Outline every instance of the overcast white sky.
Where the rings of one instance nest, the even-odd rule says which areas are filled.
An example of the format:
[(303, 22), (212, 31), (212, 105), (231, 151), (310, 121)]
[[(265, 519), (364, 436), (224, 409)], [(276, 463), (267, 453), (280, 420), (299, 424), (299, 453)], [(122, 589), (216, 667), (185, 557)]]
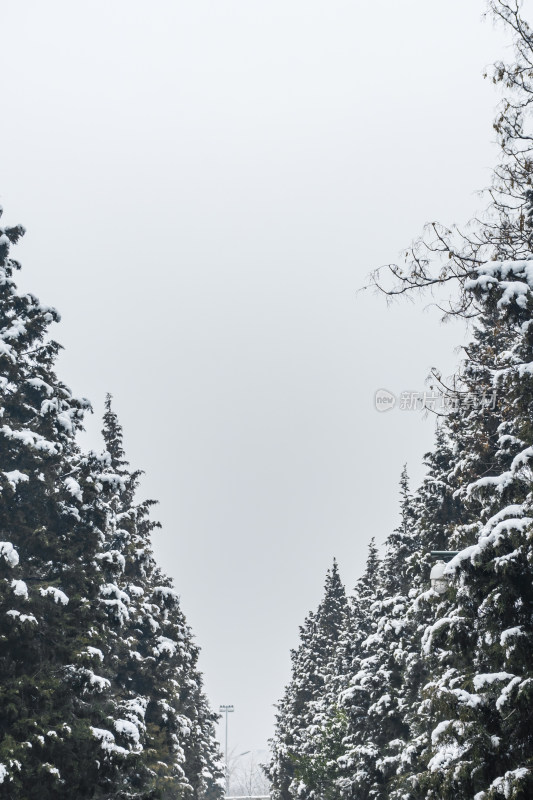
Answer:
[[(432, 364), (451, 373), (464, 331), (439, 325), (439, 313), (406, 303), (388, 310), (382, 298), (357, 293), (371, 268), (392, 261), (430, 219), (463, 222), (480, 206), (474, 191), (487, 184), (495, 157), (491, 126), (496, 92), (481, 76), (486, 65), (505, 54), (502, 36), (482, 20), (483, 0), (356, 2), (352, 0), (96, 0), (86, 3), (4, 0), (2, 7), (0, 166), (0, 197), (7, 221), (24, 223), (29, 231), (16, 253), (23, 264), (21, 284), (61, 310), (63, 319), (55, 334), (66, 348), (60, 363), (61, 377), (79, 394), (89, 396), (99, 417), (105, 392), (112, 391), (125, 431), (130, 462), (146, 470), (143, 492), (161, 501), (156, 513), (165, 526), (156, 538), (156, 553), (176, 583), (202, 649), (202, 666), (212, 704), (233, 703), (229, 747), (236, 752), (264, 748), (273, 728), (273, 708), (289, 676), (289, 649), (298, 642), (298, 625), (320, 599), (325, 573), (335, 555), (349, 588), (360, 575), (371, 535), (382, 541), (397, 521), (397, 482), (406, 460), (415, 481), (421, 479), (421, 455), (431, 446), (433, 423), (412, 412), (377, 413), (372, 406), (375, 389), (421, 389)], [(100, 419), (91, 419), (87, 441), (97, 447)]]

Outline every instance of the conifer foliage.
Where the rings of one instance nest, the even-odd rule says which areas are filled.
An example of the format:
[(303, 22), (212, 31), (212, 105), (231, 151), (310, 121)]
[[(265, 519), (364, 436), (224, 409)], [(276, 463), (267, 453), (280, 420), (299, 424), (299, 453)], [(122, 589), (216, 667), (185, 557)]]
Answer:
[[(389, 268), (394, 282), (387, 288), (382, 272), (374, 273), (374, 284), (391, 296), (436, 287), (452, 287), (445, 313), (473, 319), (471, 340), (454, 380), (447, 386), (435, 375), (449, 402), (449, 412), (439, 421), (433, 451), (426, 456), (427, 476), (411, 495), (405, 470), (401, 477), (401, 525), (387, 537), (381, 563), (372, 542), (366, 571), (348, 599), (333, 657), (329, 651), (327, 661), (335, 666), (301, 715), (292, 704), (296, 675), (305, 674), (303, 663), (293, 657), (294, 676), (279, 710), (271, 766), (276, 798), (321, 797), (355, 800), (525, 800), (533, 797), (533, 273), (533, 180), (531, 99), (533, 95), (533, 34), (516, 0), (490, 0), (488, 11), (512, 33), (515, 46), (515, 62), (496, 65), (492, 78), (507, 91), (494, 124), (502, 154), (488, 192), (489, 208), (465, 236), (434, 223), (408, 254), (406, 266)], [(328, 764), (327, 791), (312, 793), (307, 783), (293, 779), (299, 743), (314, 742), (314, 762)], [(322, 727), (322, 739), (313, 735), (322, 718), (308, 712), (326, 706), (341, 710), (343, 725)], [(443, 584), (430, 586), (432, 551), (448, 551)], [(312, 614), (302, 630), (302, 647), (309, 647)]]
[(300, 646), (291, 653), (292, 665), (292, 679), (278, 708), (276, 736), (273, 742), (273, 758), (268, 771), (273, 789), (273, 797), (283, 800), (293, 797), (329, 797), (329, 767), (336, 754), (328, 752), (331, 737), (327, 735), (335, 721), (331, 717), (332, 703), (327, 691), (334, 668), (334, 662), (340, 634), (343, 629), (348, 611), (345, 590), (340, 578), (336, 561), (326, 575), (324, 596), (316, 612), (309, 614), (300, 630)]
[(108, 397), (104, 422), (104, 454), (84, 453), (75, 439), (90, 403), (74, 396), (55, 374), (54, 363), (60, 347), (47, 332), (60, 315), (31, 295), (18, 292), (13, 276), (20, 266), (9, 253), (25, 230), (19, 226), (0, 228), (0, 390), (2, 394), (0, 438), (0, 796), (15, 800), (77, 798), (183, 798), (216, 800), (223, 795), (220, 759), (214, 735), (215, 717), (207, 705), (197, 664), (198, 652), (171, 581), (156, 566), (149, 539), (156, 524), (148, 517), (153, 502), (135, 500), (140, 472), (130, 472), (123, 452), (122, 431)]

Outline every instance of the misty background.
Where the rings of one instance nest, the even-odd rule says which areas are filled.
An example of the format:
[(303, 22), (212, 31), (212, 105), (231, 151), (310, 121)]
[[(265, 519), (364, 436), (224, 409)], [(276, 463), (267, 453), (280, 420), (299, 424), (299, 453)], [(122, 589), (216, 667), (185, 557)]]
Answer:
[(484, 204), (474, 192), (487, 184), (495, 157), (491, 123), (498, 93), (482, 73), (509, 46), (489, 22), (482, 23), (483, 1), (357, 3), (353, 0), (153, 0), (94, 0), (89, 4), (4, 0), (2, 7), (0, 166), (0, 198), (8, 223), (22, 222), (29, 231), (13, 255), (23, 262), (18, 284), (61, 310), (62, 322), (53, 332), (65, 348), (58, 365), (61, 379), (94, 403), (83, 444), (99, 449), (104, 394), (111, 392), (124, 429), (129, 463), (146, 471), (141, 491), (161, 501), (154, 514), (164, 525), (154, 540), (158, 560), (174, 579), (199, 646), (207, 691), (215, 710), (223, 702), (236, 706), (229, 720), (229, 751), (263, 753), (273, 729), (274, 707), (290, 675), (289, 649), (298, 645), (298, 626), (321, 598), (325, 573), (335, 556), (348, 589), (361, 574), (370, 537), (381, 542), (398, 521), (398, 479), (405, 461), (415, 486), (423, 474), (422, 457), (432, 444), (434, 420), (414, 411), (375, 412), (374, 391), (421, 390), (432, 365), (450, 375), (461, 354), (453, 351), (466, 340), (462, 326), (442, 326), (429, 298), (388, 308), (383, 298), (360, 290), (372, 268), (395, 260), (428, 221), (465, 222)]

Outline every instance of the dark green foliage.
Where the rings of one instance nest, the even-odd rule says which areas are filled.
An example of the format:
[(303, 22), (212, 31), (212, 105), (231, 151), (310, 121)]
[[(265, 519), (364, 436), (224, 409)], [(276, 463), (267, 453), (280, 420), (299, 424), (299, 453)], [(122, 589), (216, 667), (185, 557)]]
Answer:
[[(155, 501), (135, 501), (141, 472), (130, 472), (123, 448), (123, 431), (107, 395), (103, 434), (106, 447), (107, 466), (100, 477), (111, 489), (105, 500), (107, 545), (100, 559), (106, 574), (106, 582), (101, 600), (109, 615), (108, 623), (113, 635), (110, 663), (115, 667), (112, 682), (128, 720), (136, 725), (140, 754), (139, 772), (143, 775), (143, 784), (161, 794), (162, 798), (181, 796), (200, 800), (222, 796), (222, 774), (219, 751), (214, 732), (215, 715), (210, 711), (202, 687), (202, 679), (197, 667), (198, 651), (180, 607), (179, 597), (170, 580), (157, 566), (152, 551), (150, 534), (159, 524), (150, 519), (149, 513)], [(131, 709), (143, 709), (137, 715)]]
[[(426, 457), (427, 475), (419, 489), (410, 498), (405, 472), (401, 480), (401, 524), (388, 538), (382, 567), (377, 568), (373, 545), (365, 574), (358, 584), (338, 640), (334, 671), (319, 701), (345, 712), (333, 739), (323, 741), (313, 761), (305, 762), (307, 783), (317, 780), (313, 765), (327, 765), (329, 782), (322, 796), (352, 800), (528, 800), (533, 796), (533, 579), (533, 257), (531, 229), (533, 214), (533, 159), (531, 111), (533, 88), (533, 34), (516, 0), (490, 0), (489, 12), (513, 33), (515, 61), (496, 65), (493, 78), (506, 89), (495, 124), (502, 155), (489, 190), (490, 207), (466, 236), (434, 223), (408, 253), (406, 266), (390, 266), (393, 285), (384, 289), (383, 273), (374, 273), (374, 284), (391, 296), (434, 287), (454, 287), (455, 293), (441, 304), (446, 313), (476, 319), (459, 371), (449, 387), (439, 384), (456, 406), (440, 421), (433, 452)], [(445, 585), (429, 586), (433, 550), (459, 551), (444, 570)], [(288, 741), (294, 731), (290, 715), (284, 706), (277, 727)], [(284, 799), (308, 796), (295, 781), (287, 783)], [(297, 731), (301, 741), (309, 741), (309, 733)], [(309, 720), (308, 729), (316, 728), (316, 719)]]
[(291, 797), (327, 797), (331, 783), (330, 768), (336, 769), (336, 759), (338, 748), (336, 730), (344, 726), (344, 714), (331, 705), (330, 679), (334, 674), (339, 637), (344, 628), (348, 612), (345, 591), (340, 579), (336, 561), (326, 575), (324, 597), (315, 613), (310, 613), (300, 629), (300, 646), (292, 652), (292, 679), (278, 707), (276, 732), (272, 744), (273, 756), (267, 773), (272, 783), (272, 797), (284, 800)]
[(216, 800), (222, 796), (220, 759), (214, 733), (215, 717), (208, 707), (197, 665), (198, 653), (170, 580), (156, 567), (149, 538), (157, 524), (148, 517), (153, 501), (135, 501), (140, 472), (130, 472), (124, 454), (121, 429), (108, 396), (103, 431), (106, 449), (103, 455), (82, 453), (76, 441), (89, 401), (76, 399), (56, 377), (53, 366), (60, 346), (48, 337), (48, 327), (60, 316), (29, 294), (19, 294), (12, 277), (19, 265), (9, 258), (9, 248), (23, 233), (22, 227), (0, 229), (0, 389), (1, 395), (0, 470), (0, 796), (12, 800), (64, 800), (89, 798), (111, 800), (152, 800), (183, 797), (193, 800)]
[(33, 295), (18, 295), (12, 273), (19, 266), (9, 258), (9, 241), (16, 241), (23, 231), (19, 228), (3, 230), (0, 264), (0, 354), (2, 403), (0, 497), (0, 597), (0, 759), (4, 790), (13, 798), (71, 797), (73, 791), (79, 798), (95, 796), (95, 785), (113, 786), (128, 754), (126, 750), (108, 758), (92, 731), (114, 715), (114, 704), (107, 680), (83, 665), (89, 643), (99, 648), (103, 634), (94, 618), (94, 607), (101, 579), (97, 556), (101, 546), (102, 514), (92, 502), (96, 495), (90, 464), (81, 455), (74, 439), (89, 403), (75, 398), (56, 377), (52, 367), (60, 346), (46, 337), (49, 324), (59, 318), (57, 312), (41, 305)]

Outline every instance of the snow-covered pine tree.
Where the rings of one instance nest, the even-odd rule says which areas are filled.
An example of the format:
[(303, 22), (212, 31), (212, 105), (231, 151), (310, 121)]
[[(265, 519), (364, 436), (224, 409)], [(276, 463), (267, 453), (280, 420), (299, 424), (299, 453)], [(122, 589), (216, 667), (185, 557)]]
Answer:
[(416, 542), (414, 538), (414, 533), (416, 517), (413, 498), (409, 486), (409, 478), (406, 465), (404, 465), (400, 478), (400, 522), (398, 526), (388, 537), (385, 544), (385, 554), (381, 571), (383, 587), (388, 596), (392, 596), (398, 593), (404, 595), (409, 588), (406, 566), (416, 547)]
[(350, 766), (342, 782), (344, 794), (360, 798), (388, 798), (388, 781), (397, 768), (401, 752), (408, 734), (402, 692), (402, 681), (405, 658), (408, 647), (408, 632), (405, 627), (405, 614), (410, 586), (407, 564), (410, 556), (417, 547), (414, 506), (409, 487), (407, 471), (405, 466), (400, 477), (400, 525), (387, 537), (385, 558), (376, 571), (375, 565), (376, 555), (372, 550), (370, 568), (375, 575), (364, 613), (367, 628), (366, 635), (359, 643), (357, 656), (352, 665), (350, 687), (343, 695), (344, 704), (349, 708), (354, 700), (356, 713), (351, 710), (345, 744), (348, 753), (342, 761)]
[(292, 672), (290, 681), (285, 690), (283, 697), (277, 705), (275, 732), (270, 742), (271, 759), (265, 770), (270, 781), (273, 800), (291, 800), (294, 796), (292, 789), (295, 772), (295, 762), (300, 746), (300, 742), (306, 726), (300, 722), (300, 713), (312, 697), (305, 687), (308, 666), (312, 649), (312, 639), (315, 621), (315, 613), (310, 611), (299, 631), (300, 642), (297, 649), (291, 651)]
[(267, 770), (274, 800), (289, 800), (293, 798), (333, 798), (330, 770), (335, 767), (338, 743), (331, 726), (335, 724), (335, 715), (326, 700), (326, 691), (335, 662), (339, 638), (345, 625), (347, 606), (345, 590), (340, 578), (336, 561), (327, 573), (323, 598), (316, 611), (309, 614), (300, 630), (300, 646), (291, 652), (292, 666), (292, 677), (278, 706), (275, 735), (271, 741), (272, 758)]
[[(473, 476), (465, 489), (465, 507), (472, 510), (476, 521), (459, 527), (453, 539), (462, 549), (448, 567), (456, 578), (435, 624), (426, 631), (424, 645), (428, 656), (437, 662), (426, 692), (434, 726), (428, 773), (423, 783), (428, 797), (475, 797), (480, 800), (530, 796), (533, 791), (533, 739), (530, 728), (533, 640), (533, 595), (531, 578), (533, 522), (531, 464), (533, 449), (532, 415), (533, 396), (530, 366), (533, 361), (532, 313), (533, 253), (529, 260), (493, 262), (480, 266), (466, 289), (476, 293), (476, 302), (488, 308), (481, 321), (490, 325), (487, 352), (477, 352), (490, 367), (500, 398), (497, 449), (484, 472)], [(503, 334), (497, 348), (493, 346), (494, 318)]]
[(101, 576), (96, 556), (101, 548), (103, 519), (93, 501), (97, 493), (87, 459), (83, 459), (74, 440), (89, 402), (76, 399), (54, 373), (54, 363), (60, 346), (48, 337), (49, 325), (60, 318), (56, 311), (41, 304), (35, 296), (17, 291), (13, 276), (19, 265), (8, 253), (23, 232), (21, 227), (5, 227), (0, 230), (0, 390), (2, 395), (0, 437), (0, 529), (0, 782), (2, 794), (12, 800), (37, 800), (98, 797), (95, 786), (105, 786), (105, 797), (114, 797), (129, 769), (131, 748), (103, 741), (99, 734), (119, 714), (107, 679), (100, 672), (96, 655), (105, 645), (106, 630), (94, 619), (94, 604), (100, 590)]
[(368, 753), (364, 744), (366, 720), (370, 703), (366, 686), (362, 685), (361, 679), (369, 668), (364, 643), (376, 632), (376, 622), (369, 611), (376, 600), (382, 596), (380, 581), (381, 564), (374, 538), (369, 543), (365, 572), (357, 583), (349, 601), (350, 614), (345, 629), (342, 633), (339, 648), (344, 674), (340, 676), (339, 687), (339, 705), (345, 719), (345, 728), (341, 742), (342, 748), (337, 760), (338, 771), (336, 781), (336, 790), (343, 797), (351, 797), (357, 792), (364, 792), (367, 784), (367, 772), (360, 767), (368, 755), (375, 758), (376, 752)]
[(211, 708), (202, 686), (202, 676), (194, 659), (189, 669), (187, 678), (180, 696), (181, 712), (187, 720), (190, 727), (190, 731), (184, 741), (185, 762), (184, 767), (186, 776), (193, 790), (193, 800), (220, 800), (224, 797), (225, 785), (225, 772), (215, 727), (219, 717)]
[(57, 378), (53, 367), (60, 346), (48, 337), (48, 327), (60, 317), (55, 310), (42, 305), (33, 295), (19, 292), (12, 277), (19, 266), (8, 254), (24, 230), (19, 226), (0, 229), (0, 388), (2, 396), (0, 442), (0, 795), (11, 800), (66, 800), (70, 797), (115, 800), (181, 797), (196, 800), (218, 800), (223, 795), (220, 764), (213, 723), (197, 667), (197, 651), (170, 581), (156, 568), (150, 547), (150, 532), (156, 524), (148, 518), (152, 501), (135, 502), (139, 473), (129, 473), (122, 446), (122, 432), (108, 402), (105, 423), (106, 454), (82, 453), (74, 440), (90, 403), (75, 398)]
[(449, 307), (450, 313), (481, 316), (466, 361), (468, 378), (499, 388), (499, 407), (494, 415), (453, 414), (447, 428), (456, 453), (451, 485), (463, 508), (448, 545), (462, 550), (448, 570), (455, 579), (447, 593), (435, 603), (433, 623), (426, 630), (422, 640), (423, 661), (429, 679), (417, 708), (426, 752), (403, 797), (464, 798), (523, 798), (531, 796), (531, 737), (527, 728), (531, 657), (528, 633), (532, 628), (530, 529), (530, 452), (531, 389), (527, 378), (531, 356), (528, 332), (530, 326), (532, 241), (530, 194), (532, 172), (531, 97), (533, 90), (533, 33), (521, 14), (521, 4), (515, 0), (490, 0), (489, 10), (513, 32), (516, 59), (511, 64), (497, 64), (493, 76), (506, 90), (495, 125), (503, 155), (493, 174), (488, 213), (473, 227), (474, 234), (466, 237), (437, 225), (429, 226), (436, 238), (422, 238), (412, 252), (408, 271), (392, 267), (396, 284), (386, 293), (397, 294), (438, 285), (457, 286)]
[[(413, 498), (415, 518), (417, 549), (407, 558), (406, 569), (411, 588), (418, 592), (428, 589), (428, 577), (434, 562), (431, 553), (435, 551), (447, 551), (452, 530), (462, 518), (462, 505), (459, 496), (455, 493), (459, 486), (459, 480), (455, 473), (456, 455), (460, 450), (460, 443), (453, 443), (449, 429), (449, 418), (445, 417), (438, 420), (435, 432), (435, 440), (432, 450), (424, 455), (423, 463), (426, 469), (426, 473)], [(458, 430), (464, 430), (459, 422), (454, 424)]]
[[(493, 325), (494, 320), (487, 320), (487, 326), (477, 325), (473, 341), (465, 348), (466, 358), (451, 388), (451, 399), (460, 398), (459, 406), (443, 419), (437, 431), (435, 450), (425, 458), (429, 471), (416, 497), (417, 517), (417, 548), (408, 561), (408, 572), (412, 580), (411, 601), (406, 610), (407, 653), (403, 693), (411, 740), (404, 746), (393, 797), (425, 796), (424, 774), (433, 752), (432, 734), (441, 718), (427, 699), (433, 680), (462, 655), (451, 650), (432, 655), (424, 641), (425, 630), (430, 626), (439, 626), (446, 615), (447, 595), (444, 599), (430, 588), (431, 551), (456, 549), (462, 543), (471, 544), (475, 539), (480, 510), (479, 504), (466, 503), (467, 488), (470, 481), (483, 474), (494, 465), (497, 452), (498, 409), (492, 407), (492, 377), (486, 363), (486, 355), (506, 346), (506, 341), (501, 330)], [(456, 620), (457, 629), (461, 629), (461, 620)], [(458, 703), (454, 694), (451, 701)]]
[(399, 695), (405, 728), (403, 741), (399, 741), (394, 762), (390, 762), (395, 771), (390, 776), (387, 789), (390, 800), (406, 800), (421, 796), (417, 792), (417, 773), (425, 769), (425, 762), (422, 755), (426, 753), (431, 734), (420, 703), (421, 691), (429, 679), (429, 665), (421, 648), (422, 638), (427, 627), (435, 621), (435, 609), (440, 597), (430, 588), (429, 577), (433, 561), (430, 554), (435, 550), (446, 550), (453, 525), (458, 522), (460, 505), (454, 497), (450, 483), (453, 461), (452, 449), (443, 424), (437, 427), (434, 451), (426, 454), (424, 460), (427, 472), (413, 499), (414, 517), (413, 543), (415, 548), (406, 559), (404, 567), (404, 591), (409, 599), (402, 611), (402, 679)]
[(142, 753), (137, 777), (139, 797), (148, 786), (163, 798), (185, 797), (194, 800), (218, 800), (223, 794), (221, 758), (213, 727), (217, 717), (210, 710), (202, 688), (202, 678), (197, 666), (198, 650), (180, 607), (179, 598), (170, 579), (156, 566), (151, 543), (151, 533), (160, 524), (150, 519), (150, 510), (156, 501), (136, 499), (141, 471), (130, 472), (123, 448), (123, 431), (108, 394), (106, 401), (103, 434), (106, 450), (107, 467), (98, 478), (112, 490), (103, 498), (106, 515), (106, 548), (99, 556), (106, 578), (99, 602), (109, 615), (114, 634), (111, 662), (115, 668), (112, 680), (124, 711), (122, 727), (128, 730)]
[(332, 568), (326, 577), (324, 598), (317, 610), (317, 622), (324, 644), (314, 644), (322, 655), (321, 670), (323, 685), (312, 705), (311, 722), (307, 729), (305, 753), (302, 759), (300, 770), (303, 779), (300, 788), (300, 796), (307, 796), (317, 799), (327, 800), (337, 797), (338, 759), (343, 753), (343, 741), (346, 731), (346, 716), (338, 701), (346, 655), (345, 636), (349, 626), (350, 610), (344, 587), (340, 580), (337, 563), (334, 559)]

